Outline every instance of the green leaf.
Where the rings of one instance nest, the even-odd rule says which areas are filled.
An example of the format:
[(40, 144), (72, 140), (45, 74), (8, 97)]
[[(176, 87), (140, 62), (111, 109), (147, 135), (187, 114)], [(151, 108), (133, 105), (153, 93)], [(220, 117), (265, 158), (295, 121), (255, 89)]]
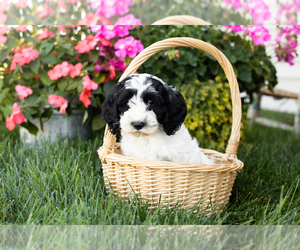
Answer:
[(34, 103), (35, 106), (37, 104), (48, 99), (47, 97), (43, 96), (39, 96)]
[(69, 87), (68, 85), (66, 89), (67, 91), (76, 89), (78, 86), (82, 84), (82, 80), (77, 81), (79, 80), (75, 81), (72, 81), (70, 85), (69, 83)]
[(85, 124), (87, 120), (89, 115), (88, 114), (88, 110), (85, 110), (83, 119), (82, 124), (83, 126)]
[(34, 44), (38, 44), (40, 41), (38, 39), (28, 36), (25, 34), (24, 33), (24, 37), (26, 41), (31, 42)]
[(60, 80), (57, 85), (60, 91), (64, 91), (68, 85), (68, 82), (64, 79), (62, 80)]
[(0, 89), (1, 91), (4, 83), (3, 79), (0, 78)]
[(220, 67), (218, 62), (216, 61), (210, 60), (209, 63), (209, 68), (211, 73), (215, 76), (219, 73)]
[(110, 82), (106, 82), (104, 85), (103, 89), (105, 97), (108, 95), (111, 90), (116, 84), (116, 82), (112, 81), (108, 81)]
[(38, 74), (38, 72), (40, 67), (40, 63), (39, 59), (38, 59), (31, 61), (29, 64), (30, 69), (35, 73)]
[(34, 77), (35, 75), (35, 74), (31, 69), (27, 68), (23, 68), (22, 71), (23, 69), (23, 74), (22, 75), (24, 79), (29, 79)]
[(21, 126), (25, 128), (32, 134), (36, 135), (38, 132), (38, 128), (32, 123), (28, 120), (28, 121), (21, 124)]
[(29, 95), (29, 96), (25, 98), (25, 103), (27, 107), (34, 106), (36, 101), (39, 97), (38, 95)]
[(57, 58), (54, 56), (50, 54), (46, 55), (48, 56), (44, 56), (40, 57), (41, 61), (44, 63), (54, 65), (58, 63), (59, 62)]
[(103, 128), (104, 128), (105, 124), (106, 124), (102, 116), (101, 115), (97, 115), (93, 117), (92, 124), (92, 130), (94, 131), (99, 130)]
[(92, 61), (95, 62), (99, 57), (99, 51), (97, 50), (93, 50), (92, 53)]
[(44, 109), (44, 110), (41, 116), (43, 118), (48, 118), (48, 119), (52, 116), (53, 112), (52, 107), (51, 107)]
[(252, 80), (252, 76), (250, 71), (242, 70), (241, 69), (238, 73), (238, 79), (239, 79), (248, 83), (250, 83)]
[(74, 49), (75, 48), (71, 47), (65, 52), (68, 54), (73, 56), (74, 54)]
[(9, 52), (9, 50), (7, 49), (5, 49), (1, 51), (0, 54), (0, 62), (1, 62), (5, 61), (7, 56), (8, 56)]
[(46, 85), (49, 86), (54, 82), (51, 80), (50, 79), (47, 72), (43, 72), (40, 76), (40, 80)]
[(54, 45), (53, 43), (50, 43), (46, 41), (45, 41), (41, 44), (40, 51), (40, 56), (44, 56), (48, 55), (51, 51), (53, 49)]
[(7, 40), (7, 42), (5, 43), (7, 47), (8, 51), (10, 51), (15, 47), (16, 43), (16, 39), (13, 37), (8, 37)]
[(60, 58), (65, 54), (65, 50), (63, 49), (58, 49), (60, 50), (56, 50), (57, 54), (57, 57)]
[(71, 48), (71, 44), (69, 43), (64, 43), (60, 46), (66, 49), (70, 49)]

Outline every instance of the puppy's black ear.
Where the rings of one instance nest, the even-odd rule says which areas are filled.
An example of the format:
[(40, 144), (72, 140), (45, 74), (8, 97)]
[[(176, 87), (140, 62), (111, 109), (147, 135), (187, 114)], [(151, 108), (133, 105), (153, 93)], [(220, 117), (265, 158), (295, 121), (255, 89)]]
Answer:
[(118, 108), (118, 98), (124, 86), (124, 82), (122, 81), (113, 88), (108, 95), (102, 105), (102, 115), (104, 119), (107, 123), (111, 132), (114, 134), (116, 134), (120, 127), (120, 111)]
[(175, 132), (179, 130), (181, 126), (184, 121), (187, 114), (187, 107), (183, 97), (180, 92), (176, 91), (176, 90), (169, 86), (165, 86), (168, 93), (168, 97), (166, 101), (167, 111), (167, 116), (165, 121), (163, 124), (164, 131), (165, 131), (167, 135), (171, 135), (175, 134)]

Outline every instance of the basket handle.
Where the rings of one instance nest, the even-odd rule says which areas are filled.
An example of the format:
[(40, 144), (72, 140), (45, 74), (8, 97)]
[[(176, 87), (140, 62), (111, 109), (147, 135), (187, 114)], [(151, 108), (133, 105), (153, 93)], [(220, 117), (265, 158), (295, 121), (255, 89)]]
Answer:
[[(240, 137), (241, 113), (241, 102), (239, 88), (237, 80), (231, 64), (224, 54), (214, 46), (210, 44), (200, 40), (194, 38), (184, 37), (177, 37), (175, 38), (171, 38), (156, 42), (145, 49), (135, 57), (124, 72), (118, 82), (120, 82), (126, 77), (136, 72), (139, 67), (149, 58), (156, 53), (162, 50), (172, 47), (190, 47), (197, 48), (206, 52), (215, 57), (223, 69), (227, 78), (228, 79), (232, 97), (232, 114), (233, 120), (230, 138), (226, 150), (226, 154), (227, 158), (232, 157), (237, 158), (237, 153)], [(105, 147), (109, 147), (114, 145), (116, 141), (116, 137), (109, 130), (106, 124), (105, 136), (106, 138), (104, 142)]]
[(212, 25), (202, 19), (193, 16), (187, 15), (173, 15), (175, 16), (170, 16), (157, 21), (152, 24), (155, 25)]

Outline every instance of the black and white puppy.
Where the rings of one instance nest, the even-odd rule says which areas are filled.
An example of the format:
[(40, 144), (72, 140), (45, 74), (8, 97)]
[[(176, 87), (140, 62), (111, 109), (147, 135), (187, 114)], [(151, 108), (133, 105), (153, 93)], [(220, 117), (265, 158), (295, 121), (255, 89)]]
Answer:
[(213, 164), (214, 162), (201, 152), (196, 139), (192, 139), (187, 129), (183, 123), (187, 113), (187, 108), (184, 99), (180, 93), (157, 77), (147, 74), (134, 74), (127, 77), (113, 88), (103, 103), (103, 109), (102, 114), (108, 125), (111, 132), (115, 135), (120, 128), (121, 130), (121, 148), (124, 156), (134, 157), (141, 159), (161, 161), (181, 162), (199, 164)]

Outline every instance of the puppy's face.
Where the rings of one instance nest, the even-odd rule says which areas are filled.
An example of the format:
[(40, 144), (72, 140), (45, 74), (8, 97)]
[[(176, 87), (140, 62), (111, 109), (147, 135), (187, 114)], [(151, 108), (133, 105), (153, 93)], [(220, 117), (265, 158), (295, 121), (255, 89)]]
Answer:
[(135, 74), (126, 78), (121, 82), (115, 86), (106, 99), (103, 104), (103, 109), (102, 113), (104, 118), (107, 122), (111, 132), (115, 134), (120, 127), (123, 132), (137, 136), (141, 134), (148, 135), (155, 133), (158, 129), (160, 124), (162, 125), (167, 135), (172, 135), (179, 129), (185, 118), (187, 111), (185, 102), (181, 94), (173, 88), (164, 83), (162, 80), (154, 76), (147, 74)]

